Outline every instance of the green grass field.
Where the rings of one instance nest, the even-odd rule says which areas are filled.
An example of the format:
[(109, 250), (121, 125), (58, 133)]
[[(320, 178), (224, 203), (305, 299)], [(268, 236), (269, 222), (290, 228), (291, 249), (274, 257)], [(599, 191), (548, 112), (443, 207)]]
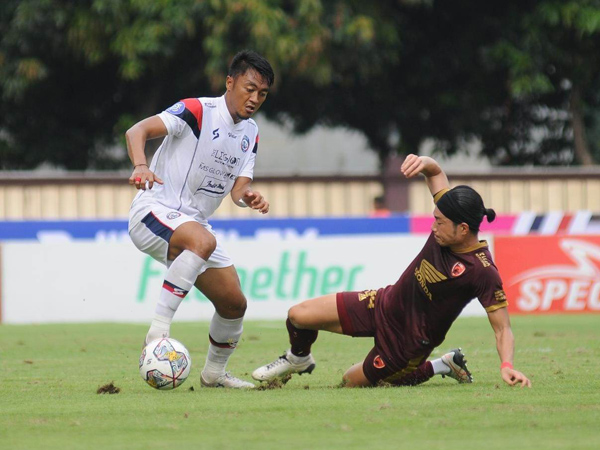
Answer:
[[(171, 334), (186, 344), (194, 361), (190, 378), (175, 391), (155, 391), (144, 383), (138, 373), (139, 346), (148, 327), (141, 325), (90, 324), (76, 325), (0, 326), (0, 447), (7, 449), (156, 449), (160, 448), (255, 449), (354, 449), (600, 449), (599, 425), (600, 421), (600, 316), (512, 317), (517, 343), (515, 366), (531, 377), (533, 389), (509, 388), (500, 380), (493, 335), (486, 318), (459, 318), (436, 355), (456, 346), (463, 346), (476, 381), (471, 385), (459, 385), (452, 379), (437, 377), (418, 387), (347, 389), (337, 387), (346, 368), (364, 358), (372, 343), (370, 339), (357, 339), (322, 333), (313, 348), (318, 367), (312, 375), (297, 376), (281, 389), (242, 392), (200, 387), (199, 378), (207, 346), (208, 324), (174, 323)], [(282, 322), (246, 322), (244, 335), (228, 369), (249, 381), (252, 369), (277, 357), (287, 346), (287, 334)], [(97, 388), (112, 381), (122, 391), (116, 395), (97, 395)]]

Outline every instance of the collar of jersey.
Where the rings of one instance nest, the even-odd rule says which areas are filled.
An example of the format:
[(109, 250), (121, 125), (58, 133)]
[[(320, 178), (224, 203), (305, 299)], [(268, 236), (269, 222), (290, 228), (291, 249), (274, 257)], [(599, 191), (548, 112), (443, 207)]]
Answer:
[(238, 123), (234, 123), (233, 119), (227, 108), (225, 100), (225, 95), (219, 97), (216, 102), (218, 111), (221, 118), (230, 129), (237, 130), (242, 130), (245, 125), (246, 120), (242, 120)]
[(478, 242), (478, 244), (476, 244), (461, 251), (452, 251), (452, 253), (458, 254), (462, 254), (471, 252), (479, 249), (488, 247), (488, 245), (487, 241), (483, 240)]

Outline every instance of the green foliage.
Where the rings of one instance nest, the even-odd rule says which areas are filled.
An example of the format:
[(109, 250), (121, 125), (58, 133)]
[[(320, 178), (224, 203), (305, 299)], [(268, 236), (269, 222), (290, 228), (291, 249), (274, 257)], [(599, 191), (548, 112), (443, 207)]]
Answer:
[[(271, 119), (292, 119), (296, 131), (303, 132), (318, 124), (347, 126), (363, 132), (383, 162), (390, 152), (414, 152), (425, 139), (434, 138), (440, 151), (453, 154), (465, 140), (480, 139), (483, 152), (499, 164), (561, 164), (574, 162), (570, 109), (573, 88), (580, 92), (580, 108), (591, 137), (597, 134), (599, 102), (596, 94), (600, 69), (600, 3), (594, 0), (499, 2), (472, 3), (465, 0), (407, 0), (388, 2), (297, 0), (82, 0), (75, 2), (59, 0), (4, 0), (0, 18), (0, 169), (32, 168), (45, 163), (73, 169), (126, 167), (124, 154), (119, 158), (103, 150), (112, 144), (123, 145), (122, 131), (136, 120), (155, 114), (183, 97), (221, 94), (229, 59), (242, 48), (252, 48), (267, 56), (276, 70), (276, 86), (263, 109)], [(600, 154), (600, 147), (591, 139), (592, 151)]]
[[(600, 444), (597, 425), (600, 414), (600, 351), (597, 344), (597, 316), (591, 315), (512, 317), (516, 341), (515, 366), (532, 378), (532, 389), (509, 388), (501, 381), (493, 334), (486, 317), (458, 319), (435, 356), (461, 344), (466, 354), (476, 382), (467, 386), (437, 376), (421, 386), (400, 388), (346, 389), (338, 388), (343, 371), (366, 356), (373, 340), (321, 333), (313, 348), (318, 367), (311, 375), (295, 376), (281, 389), (246, 392), (201, 388), (199, 378), (208, 346), (208, 323), (173, 323), (173, 336), (185, 343), (193, 359), (190, 378), (175, 391), (156, 391), (147, 386), (138, 375), (138, 364), (141, 342), (147, 329), (145, 325), (107, 324), (1, 325), (0, 330), (0, 366), (4, 375), (0, 388), (2, 419), (0, 426), (3, 446), (12, 450), (47, 449), (146, 449), (169, 447), (211, 449), (267, 449), (285, 447), (292, 449), (405, 449), (424, 448), (459, 449), (596, 449)], [(288, 343), (284, 322), (246, 322), (241, 341), (227, 368), (246, 380), (253, 369), (276, 358)], [(97, 387), (112, 382), (122, 390), (117, 394), (96, 395)]]

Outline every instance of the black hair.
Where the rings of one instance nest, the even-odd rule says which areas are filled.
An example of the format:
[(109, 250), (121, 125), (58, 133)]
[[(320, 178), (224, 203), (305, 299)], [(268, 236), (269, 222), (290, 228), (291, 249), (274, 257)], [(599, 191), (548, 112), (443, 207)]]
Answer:
[(269, 86), (273, 84), (275, 77), (272, 67), (266, 58), (251, 50), (242, 50), (236, 54), (233, 58), (229, 68), (228, 75), (234, 78), (245, 73), (250, 69), (254, 69), (262, 76)]
[(456, 224), (465, 223), (468, 225), (471, 231), (477, 233), (479, 229), (484, 217), (486, 217), (488, 222), (494, 221), (496, 217), (495, 211), (484, 206), (483, 198), (471, 187), (465, 185), (461, 185), (455, 187), (444, 194), (438, 201), (436, 205), (442, 213)]

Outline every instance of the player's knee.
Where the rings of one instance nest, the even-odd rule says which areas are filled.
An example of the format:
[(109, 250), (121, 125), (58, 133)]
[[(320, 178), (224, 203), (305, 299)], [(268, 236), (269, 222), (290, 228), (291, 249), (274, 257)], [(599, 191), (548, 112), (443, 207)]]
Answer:
[(217, 242), (215, 236), (207, 232), (202, 237), (200, 240), (194, 242), (194, 248), (190, 249), (200, 256), (206, 259), (216, 250)]
[(288, 318), (293, 325), (298, 328), (302, 328), (303, 325), (306, 325), (307, 313), (306, 309), (301, 303), (290, 308), (288, 312)]
[(216, 248), (217, 242), (215, 237), (210, 233), (206, 233), (199, 239), (190, 239), (183, 245), (183, 249), (187, 250), (192, 252), (198, 256), (206, 260), (210, 257)]
[(355, 365), (348, 369), (344, 374), (342, 378), (342, 387), (368, 387), (373, 385), (365, 376), (362, 370), (362, 364), (359, 365)]
[(220, 316), (226, 319), (236, 319), (244, 317), (247, 307), (247, 302), (244, 296), (233, 301), (229, 301), (225, 303), (219, 303), (215, 304), (215, 308)]

